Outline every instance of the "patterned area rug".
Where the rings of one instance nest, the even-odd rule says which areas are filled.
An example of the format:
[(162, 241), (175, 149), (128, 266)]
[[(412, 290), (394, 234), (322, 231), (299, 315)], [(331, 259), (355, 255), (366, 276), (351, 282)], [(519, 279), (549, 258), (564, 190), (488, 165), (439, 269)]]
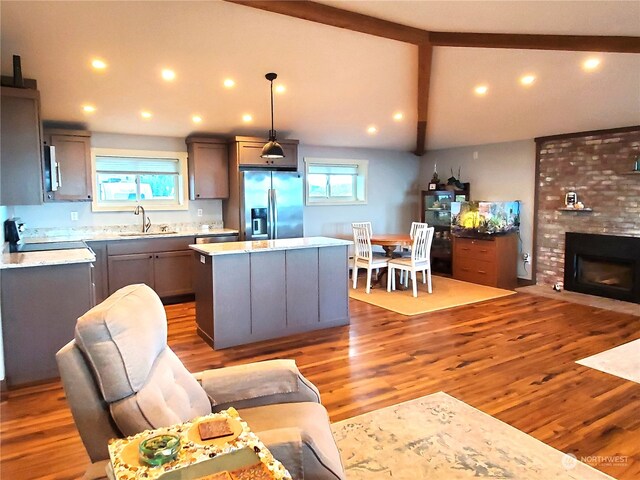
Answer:
[(638, 339), (592, 356), (577, 361), (576, 363), (613, 375), (629, 380), (640, 383), (640, 339)]
[(531, 480), (570, 479), (575, 480), (608, 479), (612, 478), (585, 464), (490, 416), (442, 392), (378, 410), (333, 424), (332, 429), (340, 450), (349, 480), (392, 478), (396, 480), (438, 479), (447, 480), (481, 478)]
[[(514, 294), (514, 291), (501, 289), (475, 284), (434, 275), (432, 277), (432, 294), (427, 293), (427, 285), (422, 283), (422, 274), (418, 273), (418, 296), (413, 298), (411, 287), (404, 291), (399, 290), (387, 292), (386, 285), (373, 287), (368, 295), (365, 291), (366, 277), (358, 277), (357, 289), (353, 289), (350, 282), (349, 289), (349, 297), (368, 303), (408, 316), (430, 312), (483, 301)], [(386, 281), (386, 274), (382, 279)]]

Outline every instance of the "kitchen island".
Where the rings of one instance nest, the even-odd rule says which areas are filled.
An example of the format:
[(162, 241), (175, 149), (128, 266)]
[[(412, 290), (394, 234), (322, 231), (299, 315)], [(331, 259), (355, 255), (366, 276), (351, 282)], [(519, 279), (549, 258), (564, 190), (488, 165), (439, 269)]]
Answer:
[(197, 333), (213, 348), (218, 349), (320, 329), (349, 324), (348, 285), (348, 246), (353, 242), (324, 237), (309, 237), (246, 242), (231, 242), (220, 244), (203, 244), (189, 245), (194, 251), (194, 285), (196, 300)]

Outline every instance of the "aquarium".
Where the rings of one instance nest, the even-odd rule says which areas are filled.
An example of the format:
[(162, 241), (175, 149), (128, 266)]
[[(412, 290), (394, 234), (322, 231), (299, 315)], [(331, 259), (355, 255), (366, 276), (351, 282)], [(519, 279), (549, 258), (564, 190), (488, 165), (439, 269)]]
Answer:
[(493, 202), (483, 201), (467, 201), (465, 202), (451, 202), (451, 230), (453, 235), (464, 237), (480, 237), (494, 235), (501, 235), (518, 232), (520, 221), (520, 201)]

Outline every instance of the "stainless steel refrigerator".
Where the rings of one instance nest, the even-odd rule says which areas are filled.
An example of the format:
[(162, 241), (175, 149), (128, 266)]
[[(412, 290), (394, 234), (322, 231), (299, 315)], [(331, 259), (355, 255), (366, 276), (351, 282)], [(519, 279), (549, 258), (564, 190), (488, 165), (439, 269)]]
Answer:
[(241, 211), (240, 220), (240, 238), (246, 240), (256, 240), (303, 237), (303, 192), (302, 175), (296, 172), (251, 170), (241, 172), (240, 207)]

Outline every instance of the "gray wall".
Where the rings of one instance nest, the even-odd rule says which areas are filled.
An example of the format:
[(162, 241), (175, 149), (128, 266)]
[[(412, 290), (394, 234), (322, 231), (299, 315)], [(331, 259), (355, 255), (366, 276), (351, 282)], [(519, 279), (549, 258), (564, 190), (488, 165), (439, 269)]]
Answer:
[[(17, 206), (12, 208), (15, 216), (20, 217), (28, 228), (64, 228), (119, 225), (139, 225), (141, 220), (131, 212), (92, 212), (90, 202), (63, 202), (33, 206)], [(92, 137), (92, 147), (105, 148), (123, 148), (143, 150), (172, 151), (186, 151), (186, 146), (184, 138), (100, 133), (93, 132)], [(220, 200), (198, 200), (189, 202), (189, 211), (150, 211), (149, 216), (155, 225), (166, 223), (181, 223), (222, 221), (222, 206)], [(71, 212), (78, 212), (78, 221), (71, 221)], [(203, 209), (203, 217), (197, 217), (197, 209)]]
[[(533, 254), (534, 194), (535, 196), (535, 143), (532, 139), (521, 141), (437, 150), (428, 152), (421, 161), (420, 186), (424, 190), (433, 174), (435, 163), (441, 182), (451, 176), (451, 168), (457, 176), (458, 168), (461, 168), (461, 178), (463, 182), (471, 182), (471, 200), (502, 201), (521, 200), (521, 225), (520, 229), (521, 245), (521, 253)], [(519, 260), (518, 276), (527, 279), (533, 278), (531, 264), (526, 266)], [(474, 159), (474, 152), (477, 152), (477, 159)]]
[(351, 235), (351, 223), (358, 221), (372, 221), (373, 232), (388, 233), (408, 232), (412, 221), (419, 220), (418, 174), (420, 167), (420, 158), (410, 153), (368, 149), (309, 146), (301, 145), (299, 155), (300, 171), (304, 171), (304, 158), (368, 159), (368, 203), (364, 205), (334, 206), (304, 206), (304, 227), (306, 236), (318, 236)]

